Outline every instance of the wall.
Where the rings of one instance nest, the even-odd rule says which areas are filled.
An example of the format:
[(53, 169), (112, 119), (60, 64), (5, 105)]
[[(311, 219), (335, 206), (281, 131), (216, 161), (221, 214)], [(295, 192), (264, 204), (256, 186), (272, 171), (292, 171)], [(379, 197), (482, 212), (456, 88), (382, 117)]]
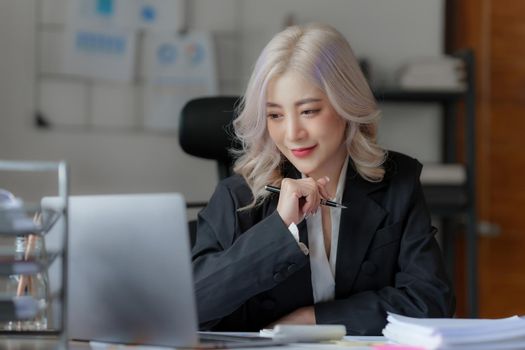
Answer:
[[(35, 129), (31, 124), (35, 108), (35, 76), (37, 0), (0, 0), (0, 158), (8, 159), (67, 160), (71, 166), (72, 194), (178, 191), (184, 193), (188, 200), (207, 200), (217, 182), (214, 162), (192, 158), (182, 152), (174, 135), (149, 132), (124, 132), (112, 129), (87, 131), (62, 129), (44, 131)], [(443, 0), (395, 0), (327, 0), (323, 1), (307, 0), (190, 0), (191, 11), (190, 26), (197, 29), (212, 30), (217, 39), (220, 86), (222, 93), (241, 93), (256, 56), (270, 37), (282, 28), (287, 16), (292, 14), (298, 22), (316, 20), (331, 23), (348, 36), (358, 56), (369, 58), (380, 82), (390, 81), (396, 68), (406, 59), (415, 56), (440, 54), (442, 46)], [(440, 132), (439, 109), (426, 106), (385, 106), (380, 138), (384, 145), (412, 154), (424, 161), (437, 161), (440, 157)], [(41, 0), (40, 5), (60, 16), (65, 0)], [(24, 191), (31, 193), (33, 189), (29, 185)]]

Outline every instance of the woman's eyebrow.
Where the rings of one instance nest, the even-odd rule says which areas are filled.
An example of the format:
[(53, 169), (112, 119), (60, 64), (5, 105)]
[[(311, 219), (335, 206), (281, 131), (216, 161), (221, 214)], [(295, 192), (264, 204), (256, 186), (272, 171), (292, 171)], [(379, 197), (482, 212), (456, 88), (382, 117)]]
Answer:
[[(320, 102), (323, 100), (319, 98), (306, 98), (295, 102), (294, 104), (295, 106), (299, 106), (304, 104), (316, 102)], [(282, 106), (278, 104), (273, 102), (267, 101), (266, 104), (267, 107), (280, 107)]]
[(273, 102), (266, 102), (266, 106), (269, 107), (282, 107), (278, 104)]
[(296, 102), (295, 103), (296, 106), (298, 106), (309, 103), (316, 102), (320, 102), (323, 100), (319, 98), (306, 98), (301, 100), (300, 100)]

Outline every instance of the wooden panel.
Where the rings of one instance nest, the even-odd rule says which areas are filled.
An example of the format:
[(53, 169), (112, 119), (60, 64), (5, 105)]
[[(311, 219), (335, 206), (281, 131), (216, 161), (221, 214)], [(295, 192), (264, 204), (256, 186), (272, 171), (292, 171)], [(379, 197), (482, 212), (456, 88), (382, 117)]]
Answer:
[(512, 100), (516, 103), (521, 104), (525, 103), (525, 65), (522, 58), (525, 57), (525, 45), (521, 44), (525, 41), (525, 21), (523, 20), (525, 12), (524, 1), (504, 0), (499, 1), (492, 1), (491, 28), (491, 59), (492, 99), (498, 102)]
[(512, 45), (500, 45), (494, 44), (494, 50), (506, 51), (507, 55), (503, 57), (495, 57), (492, 62), (491, 79), (491, 84), (492, 90), (491, 94), (492, 99), (500, 102), (505, 101), (511, 101), (515, 103), (522, 104), (525, 99), (525, 69), (522, 62), (518, 62), (525, 56), (525, 49), (517, 50), (512, 50), (512, 46), (522, 46), (514, 44)]
[(523, 15), (525, 12), (525, 2), (521, 1), (509, 0), (492, 0), (491, 13), (492, 11), (491, 18), (511, 18), (516, 19), (523, 20)]
[(511, 237), (504, 231), (501, 237), (495, 238), (480, 238), (480, 259), (481, 267), (480, 282), (481, 286), (480, 295), (480, 315), (483, 317), (503, 317), (516, 314), (525, 314), (525, 304), (523, 301), (523, 295), (525, 295), (525, 254), (523, 254), (523, 236)]
[[(512, 198), (525, 200), (525, 181), (522, 176), (525, 170), (525, 161), (523, 153), (520, 149), (518, 144), (500, 144), (495, 145), (491, 148), (490, 161), (495, 170), (492, 173), (489, 185), (490, 189), (490, 195), (492, 202), (496, 199)], [(525, 207), (519, 208), (509, 208), (510, 212), (520, 209), (521, 213), (525, 213)], [(504, 205), (507, 203), (495, 203), (493, 202), (491, 206), (495, 204), (500, 204)]]
[(478, 163), (476, 176), (478, 193), (477, 198), (480, 219), (497, 224), (501, 227), (501, 234), (496, 237), (479, 237), (479, 253), (480, 317), (502, 317), (517, 314), (525, 314), (525, 256), (525, 183), (523, 177), (525, 170), (525, 44), (525, 2), (512, 0), (461, 0), (457, 3), (458, 21), (466, 22), (465, 26), (457, 25), (456, 47), (474, 47), (477, 64), (477, 141), (476, 146)]
[(525, 142), (525, 95), (522, 103), (508, 102), (493, 102), (489, 108), (491, 112), (490, 123), (490, 142), (492, 146), (500, 144), (505, 144), (517, 146), (515, 151), (510, 150), (511, 152), (516, 153), (514, 156), (518, 159), (522, 158), (525, 154), (524, 150)]
[(525, 313), (525, 255), (522, 250), (525, 245), (525, 182), (521, 174), (525, 173), (525, 159), (523, 130), (525, 130), (525, 61), (520, 58), (525, 57), (525, 46), (516, 44), (525, 41), (525, 23), (523, 19), (525, 8), (522, 2), (504, 1), (491, 1), (490, 74), (491, 81), (490, 92), (490, 151), (482, 155), (489, 158), (491, 178), (486, 183), (490, 192), (489, 220), (499, 225), (502, 233), (498, 237), (480, 239), (480, 307), (481, 315), (487, 317), (499, 317)]

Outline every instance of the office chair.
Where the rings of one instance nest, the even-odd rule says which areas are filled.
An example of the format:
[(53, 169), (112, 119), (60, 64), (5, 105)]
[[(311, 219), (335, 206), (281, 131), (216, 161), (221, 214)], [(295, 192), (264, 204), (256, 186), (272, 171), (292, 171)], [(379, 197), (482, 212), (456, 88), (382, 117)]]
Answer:
[(218, 168), (219, 179), (226, 178), (232, 174), (233, 158), (228, 150), (239, 145), (235, 139), (231, 122), (235, 116), (235, 106), (240, 97), (236, 96), (222, 96), (220, 97), (204, 97), (191, 100), (182, 108), (179, 129), (179, 142), (183, 150), (190, 155), (202, 158), (216, 160)]
[[(215, 160), (217, 163), (219, 180), (232, 175), (232, 166), (234, 160), (229, 150), (233, 148), (238, 148), (239, 144), (234, 137), (233, 128), (231, 123), (235, 116), (235, 106), (240, 97), (236, 96), (221, 96), (219, 97), (206, 97), (193, 99), (186, 103), (181, 112), (179, 127), (179, 143), (184, 152), (193, 156), (201, 158)], [(196, 229), (196, 220), (189, 221), (189, 227), (191, 246), (195, 243)], [(208, 203), (204, 202), (191, 202), (186, 204), (188, 208), (196, 208), (203, 207)]]

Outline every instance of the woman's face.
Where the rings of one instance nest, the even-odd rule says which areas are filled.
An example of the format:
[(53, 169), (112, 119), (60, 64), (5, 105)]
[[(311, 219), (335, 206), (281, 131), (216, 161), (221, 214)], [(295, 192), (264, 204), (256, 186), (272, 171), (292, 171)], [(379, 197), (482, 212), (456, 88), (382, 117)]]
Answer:
[(288, 72), (273, 79), (268, 85), (266, 106), (267, 126), (270, 137), (282, 153), (300, 172), (316, 179), (325, 176), (338, 176), (347, 154), (345, 143), (345, 122), (335, 111), (324, 93), (296, 72)]

